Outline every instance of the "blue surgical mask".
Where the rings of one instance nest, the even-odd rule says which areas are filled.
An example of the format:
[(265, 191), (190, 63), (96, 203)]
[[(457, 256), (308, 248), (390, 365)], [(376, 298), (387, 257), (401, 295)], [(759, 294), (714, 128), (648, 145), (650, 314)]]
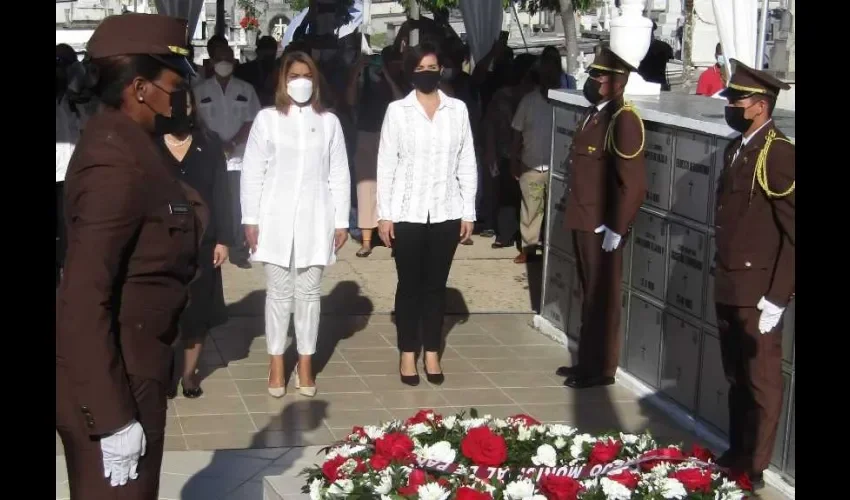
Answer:
[(716, 58), (717, 64), (722, 65), (720, 66), (725, 65), (725, 57), (722, 55), (717, 55)]

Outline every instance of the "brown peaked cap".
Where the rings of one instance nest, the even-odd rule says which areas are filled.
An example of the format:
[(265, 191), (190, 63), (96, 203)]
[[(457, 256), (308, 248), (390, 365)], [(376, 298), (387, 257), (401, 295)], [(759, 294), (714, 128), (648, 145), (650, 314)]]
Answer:
[(599, 54), (596, 55), (589, 69), (605, 73), (622, 74), (624, 75), (637, 70), (637, 69), (621, 58), (606, 45), (601, 48)]
[(760, 94), (774, 97), (778, 96), (780, 90), (786, 90), (791, 89), (789, 85), (779, 80), (766, 72), (754, 69), (735, 59), (730, 59), (733, 73), (726, 89), (721, 92), (720, 96), (736, 99), (742, 99), (756, 94)]

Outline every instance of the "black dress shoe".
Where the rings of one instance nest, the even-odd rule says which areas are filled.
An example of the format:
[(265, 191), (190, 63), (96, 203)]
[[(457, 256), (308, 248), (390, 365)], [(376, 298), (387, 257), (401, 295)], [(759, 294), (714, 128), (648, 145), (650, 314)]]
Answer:
[(613, 385), (615, 382), (615, 377), (595, 376), (588, 377), (572, 376), (566, 379), (564, 383), (565, 386), (576, 389), (580, 389)]
[(556, 372), (555, 372), (557, 376), (564, 377), (571, 377), (579, 375), (578, 366), (562, 366), (557, 368)]
[(402, 383), (406, 385), (414, 387), (420, 385), (420, 377), (418, 374), (414, 375), (406, 375), (400, 374), (400, 378)]
[(252, 263), (247, 260), (239, 260), (231, 262), (237, 267), (241, 269), (252, 269)]
[(188, 389), (184, 387), (182, 391), (184, 397), (190, 399), (194, 399), (198, 398), (203, 394), (203, 390), (199, 386), (194, 388), (188, 388)]
[(445, 382), (445, 377), (443, 373), (432, 374), (427, 371), (427, 368), (425, 368), (426, 378), (428, 382), (434, 385), (441, 385)]

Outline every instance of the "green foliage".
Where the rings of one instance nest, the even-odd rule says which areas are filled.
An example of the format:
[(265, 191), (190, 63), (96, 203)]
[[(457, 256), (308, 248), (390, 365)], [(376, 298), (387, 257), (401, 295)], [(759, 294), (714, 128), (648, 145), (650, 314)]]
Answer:
[(299, 12), (309, 7), (310, 0), (288, 0), (289, 5), (294, 11)]
[[(561, 8), (560, 0), (517, 0), (517, 4), (518, 8), (528, 11), (532, 15), (540, 11), (545, 11), (549, 10), (559, 12)], [(433, 12), (436, 9), (447, 9), (458, 8), (460, 2), (465, 0), (420, 0), (418, 3), (422, 9)], [(590, 9), (596, 4), (596, 0), (572, 0), (573, 9), (577, 11), (584, 11)], [(407, 12), (409, 12), (410, 3), (416, 0), (400, 0), (400, 2)], [(509, 8), (512, 0), (502, 0), (505, 8)], [(293, 0), (296, 1), (308, 1), (306, 0)]]

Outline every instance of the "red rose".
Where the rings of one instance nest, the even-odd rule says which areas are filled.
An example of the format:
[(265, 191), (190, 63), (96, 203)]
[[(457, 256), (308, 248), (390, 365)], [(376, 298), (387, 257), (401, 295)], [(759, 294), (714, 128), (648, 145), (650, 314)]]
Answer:
[(478, 491), (469, 487), (463, 487), (458, 489), (456, 493), (455, 500), (492, 500), (493, 497), (488, 493)]
[(715, 462), (716, 460), (715, 455), (711, 451), (696, 444), (693, 444), (689, 454), (692, 457), (704, 462)]
[(477, 427), (468, 431), (461, 443), (461, 450), (464, 456), (470, 459), (476, 465), (498, 467), (502, 465), (507, 458), (507, 448), (506, 443), (503, 437), (494, 433), (488, 427)]
[(637, 486), (639, 482), (640, 477), (627, 469), (623, 469), (621, 472), (614, 474), (610, 474), (606, 477), (611, 480), (616, 482), (622, 485), (631, 490), (634, 490)]
[(406, 434), (397, 432), (388, 434), (381, 438), (377, 439), (375, 444), (376, 454), (381, 455), (391, 461), (404, 461), (410, 458), (414, 449), (414, 445), (412, 441)]
[(420, 469), (413, 469), (408, 477), (408, 483), (406, 486), (398, 488), (398, 493), (404, 496), (408, 496), (416, 494), (419, 487), (423, 485), (427, 482), (427, 477), (424, 471)]
[(510, 419), (507, 420), (517, 425), (521, 424), (527, 426), (525, 427), (530, 427), (536, 425), (540, 425), (540, 422), (532, 417), (525, 414), (519, 414), (508, 418)]
[(669, 476), (676, 479), (683, 484), (687, 491), (694, 492), (710, 493), (712, 489), (712, 476), (710, 471), (697, 468), (678, 469)]
[(603, 441), (597, 441), (594, 445), (590, 454), (589, 461), (589, 465), (606, 464), (617, 458), (622, 448), (622, 444), (618, 441), (609, 438), (607, 442)]
[[(421, 423), (429, 424), (432, 420), (437, 422), (441, 417), (432, 410), (428, 409), (420, 409), (414, 416), (407, 419), (404, 425), (410, 426)], [(429, 414), (432, 417), (429, 420)]]
[(550, 474), (542, 477), (538, 486), (542, 494), (549, 500), (577, 500), (579, 494), (583, 489), (580, 483), (576, 480), (572, 478), (564, 476), (555, 476)]
[(672, 447), (668, 447), (648, 451), (639, 458), (643, 459), (654, 458), (657, 460), (651, 460), (640, 463), (640, 466), (643, 471), (647, 472), (662, 462), (672, 462), (676, 463), (680, 462), (686, 458), (684, 454), (678, 448)]
[(325, 461), (322, 466), (322, 470), (323, 474), (327, 480), (332, 482), (342, 478), (342, 476), (339, 470), (340, 466), (345, 463), (347, 459), (341, 456), (337, 456), (330, 460)]
[(356, 437), (357, 439), (362, 438), (364, 437), (368, 439), (368, 436), (365, 431), (363, 427), (359, 426), (354, 426), (350, 434), (350, 436)]
[(381, 455), (375, 454), (370, 460), (370, 464), (373, 469), (377, 471), (383, 470), (391, 464), (389, 459)]
[(731, 479), (736, 482), (739, 488), (744, 491), (753, 492), (753, 486), (748, 474), (744, 473), (738, 473), (730, 476), (730, 480)]

